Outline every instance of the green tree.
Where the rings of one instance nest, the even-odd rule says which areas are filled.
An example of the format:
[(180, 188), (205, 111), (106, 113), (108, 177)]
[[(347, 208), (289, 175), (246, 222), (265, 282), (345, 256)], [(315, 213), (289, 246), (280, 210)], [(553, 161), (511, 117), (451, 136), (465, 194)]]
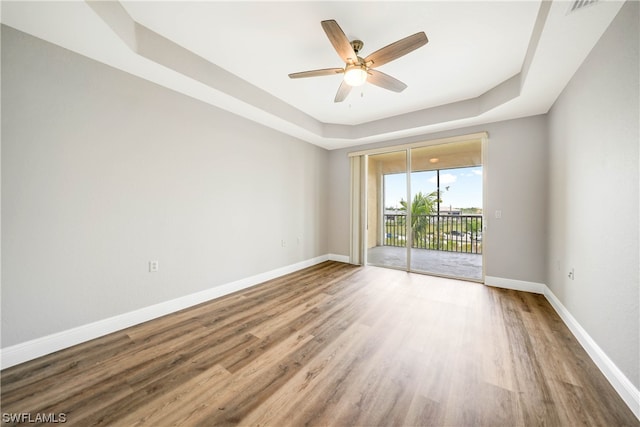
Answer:
[[(411, 221), (413, 232), (413, 242), (419, 241), (425, 238), (427, 234), (429, 225), (430, 215), (437, 210), (438, 196), (438, 191), (431, 192), (433, 193), (424, 194), (420, 192), (414, 195), (413, 201), (411, 204)], [(406, 201), (402, 200), (400, 201), (401, 207), (399, 210), (406, 214), (408, 210)]]

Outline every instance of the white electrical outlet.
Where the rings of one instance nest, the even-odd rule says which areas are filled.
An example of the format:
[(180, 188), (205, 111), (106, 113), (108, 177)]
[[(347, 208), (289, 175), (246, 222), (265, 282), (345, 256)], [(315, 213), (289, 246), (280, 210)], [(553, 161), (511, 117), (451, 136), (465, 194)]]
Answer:
[(159, 261), (157, 260), (151, 260), (153, 261), (149, 261), (149, 272), (158, 272), (159, 270)]
[(568, 276), (571, 280), (575, 280), (574, 268), (570, 268), (572, 269), (570, 270)]
[(500, 219), (502, 218), (502, 214), (501, 210), (496, 210), (495, 213), (495, 217), (496, 219)]
[(285, 240), (281, 240), (281, 247), (286, 247), (286, 242)]

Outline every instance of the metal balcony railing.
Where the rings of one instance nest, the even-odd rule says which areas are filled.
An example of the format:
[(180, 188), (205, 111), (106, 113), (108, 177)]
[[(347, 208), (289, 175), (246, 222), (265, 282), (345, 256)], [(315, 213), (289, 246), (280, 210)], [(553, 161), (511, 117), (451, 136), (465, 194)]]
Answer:
[[(482, 254), (482, 215), (417, 215), (412, 218), (413, 228), (412, 248), (478, 254)], [(383, 245), (390, 246), (406, 247), (407, 233), (406, 214), (384, 214), (384, 232)]]

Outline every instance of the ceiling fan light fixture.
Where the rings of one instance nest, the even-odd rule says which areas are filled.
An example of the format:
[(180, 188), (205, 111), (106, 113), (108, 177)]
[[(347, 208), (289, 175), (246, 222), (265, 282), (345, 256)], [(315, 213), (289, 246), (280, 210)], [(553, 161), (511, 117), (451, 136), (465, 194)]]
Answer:
[[(326, 76), (338, 74), (344, 74), (344, 78), (339, 87), (334, 99), (335, 103), (344, 101), (354, 87), (360, 86), (367, 82), (382, 88), (398, 93), (406, 89), (407, 85), (391, 76), (377, 70), (379, 66), (399, 58), (413, 51), (426, 44), (428, 40), (424, 32), (419, 32), (399, 40), (384, 47), (363, 58), (358, 55), (364, 44), (361, 40), (355, 40), (349, 41), (344, 32), (335, 20), (322, 20), (321, 25), (331, 44), (345, 64), (344, 68), (329, 68), (312, 70), (288, 74), (293, 79), (308, 77)], [(575, 0), (579, 1), (598, 1), (596, 0)]]
[(364, 65), (348, 65), (345, 70), (344, 81), (349, 85), (353, 87), (360, 86), (366, 82), (368, 75)]

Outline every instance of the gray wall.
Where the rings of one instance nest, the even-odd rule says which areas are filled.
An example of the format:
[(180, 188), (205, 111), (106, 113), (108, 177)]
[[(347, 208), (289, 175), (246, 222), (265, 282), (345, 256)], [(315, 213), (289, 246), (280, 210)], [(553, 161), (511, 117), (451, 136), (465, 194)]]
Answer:
[[(328, 152), (187, 97), (3, 26), (2, 48), (2, 348), (158, 303), (328, 253), (327, 236)], [(148, 273), (148, 261), (158, 259), (161, 271)]]
[[(550, 180), (549, 193), (548, 286), (590, 335), (636, 387), (640, 387), (640, 360), (639, 201), (639, 92), (639, 2), (628, 1), (549, 112), (549, 164)], [(575, 270), (575, 281), (566, 276), (572, 266)]]
[[(485, 241), (485, 255), (486, 275), (496, 277), (541, 283), (545, 282), (546, 209), (547, 173), (547, 130), (545, 115), (500, 122), (426, 135), (419, 137), (331, 151), (329, 158), (331, 185), (329, 220), (331, 225), (329, 229), (329, 251), (336, 254), (349, 255), (349, 169), (348, 152), (428, 140), (483, 131), (489, 131), (488, 151), (484, 171), (486, 175), (486, 204), (484, 208), (486, 213), (487, 229)], [(497, 210), (502, 210), (502, 219), (495, 219), (493, 213)]]

